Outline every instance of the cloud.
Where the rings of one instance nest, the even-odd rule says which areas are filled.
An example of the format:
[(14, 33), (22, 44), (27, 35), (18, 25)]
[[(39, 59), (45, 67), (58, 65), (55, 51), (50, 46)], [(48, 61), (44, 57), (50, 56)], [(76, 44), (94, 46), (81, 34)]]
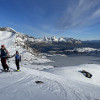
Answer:
[(65, 11), (64, 12), (62, 16), (59, 20), (56, 25), (57, 28), (62, 29), (68, 29), (72, 28), (70, 29), (74, 28), (83, 27), (95, 24), (99, 21), (100, 21), (100, 5), (99, 7), (100, 3), (100, 0), (71, 0), (71, 3), (70, 1), (69, 6), (67, 6)]
[(100, 9), (99, 9), (93, 13), (92, 18), (100, 18)]
[(51, 36), (53, 36), (53, 34), (49, 32), (44, 31), (46, 28), (46, 30), (51, 28), (48, 27), (50, 26), (43, 25), (42, 28), (38, 28), (33, 26), (27, 25), (24, 24), (23, 27), (27, 30), (29, 35), (39, 38), (38, 37)]

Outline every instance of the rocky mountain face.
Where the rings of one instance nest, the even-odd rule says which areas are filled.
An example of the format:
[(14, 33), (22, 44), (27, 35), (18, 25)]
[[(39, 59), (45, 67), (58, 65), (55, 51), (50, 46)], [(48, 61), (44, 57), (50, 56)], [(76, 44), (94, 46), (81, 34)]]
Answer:
[(80, 44), (81, 42), (81, 40), (78, 40), (76, 39), (63, 37), (57, 38), (54, 36), (50, 37), (46, 37), (40, 38), (33, 38), (27, 39), (30, 41), (34, 43), (55, 43), (53, 42), (57, 43), (60, 42), (61, 43), (62, 42), (72, 44)]
[(0, 27), (0, 31), (5, 31), (15, 33), (17, 32), (13, 29), (9, 27)]
[(29, 50), (27, 51), (35, 55), (35, 56), (39, 56), (37, 55), (39, 54), (37, 50), (31, 47), (30, 44), (31, 43), (30, 40), (31, 38), (27, 35), (22, 34), (20, 33), (16, 33), (16, 36), (15, 45), (23, 47), (23, 48)]
[[(1, 33), (1, 37), (3, 33), (5, 38), (6, 35), (8, 35), (7, 38), (10, 37), (14, 36), (15, 37), (14, 40), (15, 43), (13, 44), (16, 46), (20, 46), (25, 49), (29, 52), (34, 55), (38, 55), (36, 54), (36, 50), (35, 50), (28, 45), (30, 44), (27, 44), (27, 42), (29, 38), (28, 36), (21, 33), (17, 32), (13, 29), (8, 27), (0, 27), (0, 33), (1, 31), (0, 35)], [(1, 38), (3, 38), (2, 36)]]

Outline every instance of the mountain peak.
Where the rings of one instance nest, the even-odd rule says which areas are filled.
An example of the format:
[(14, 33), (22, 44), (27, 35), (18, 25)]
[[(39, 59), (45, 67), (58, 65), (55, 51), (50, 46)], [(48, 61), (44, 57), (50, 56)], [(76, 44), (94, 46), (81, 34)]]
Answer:
[(5, 31), (15, 33), (17, 32), (13, 29), (9, 27), (0, 27), (0, 31)]

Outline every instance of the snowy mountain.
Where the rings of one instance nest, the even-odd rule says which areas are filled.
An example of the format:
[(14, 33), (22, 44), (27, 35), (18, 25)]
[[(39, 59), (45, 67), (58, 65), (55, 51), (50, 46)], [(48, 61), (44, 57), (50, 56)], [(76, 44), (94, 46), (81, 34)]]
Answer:
[(50, 43), (57, 42), (58, 43), (59, 42), (63, 42), (71, 44), (81, 44), (81, 40), (74, 39), (72, 38), (68, 38), (64, 37), (56, 38), (56, 36), (51, 36), (53, 37), (47, 37), (36, 39), (35, 38), (34, 42), (39, 43), (44, 43), (42, 42), (46, 43)]
[(76, 39), (63, 37), (57, 38), (55, 36), (49, 37), (38, 38), (30, 37), (24, 34), (18, 34), (17, 32), (17, 37), (21, 38), (22, 39), (21, 42), (24, 38), (24, 42), (28, 43), (32, 43), (30, 44), (35, 43), (48, 43), (59, 42), (63, 42), (71, 44), (81, 44), (81, 40), (78, 40)]
[(93, 56), (100, 56), (100, 49), (91, 48), (87, 47), (83, 47), (81, 48), (75, 48), (72, 50), (65, 50), (65, 53), (67, 53), (67, 55), (69, 54), (82, 55), (88, 56), (86, 55)]
[[(40, 57), (42, 58), (38, 57), (35, 56), (35, 52), (30, 50), (29, 48), (30, 48), (26, 43), (26, 41), (33, 41), (34, 39), (35, 38), (31, 38), (26, 35), (19, 33), (10, 28), (1, 28), (0, 31), (0, 45), (4, 44), (8, 50), (11, 56), (12, 55), (14, 54), (16, 50), (18, 50), (22, 56), (22, 62), (20, 63), (21, 71), (19, 72), (15, 72), (16, 67), (15, 64), (14, 58), (9, 59), (9, 63), (8, 63), (11, 72), (1, 72), (2, 66), (1, 64), (0, 67), (0, 100), (99, 100), (100, 98), (100, 77), (99, 79), (100, 73), (100, 66), (95, 64), (88, 64), (73, 66), (58, 68), (54, 68), (53, 66), (47, 65), (41, 65), (41, 63), (51, 62), (50, 61), (50, 60), (42, 56)], [(79, 71), (83, 70), (83, 69), (88, 71), (93, 74), (93, 77), (90, 79), (87, 78)], [(44, 69), (50, 69), (46, 71)], [(55, 41), (55, 38), (52, 38), (52, 40), (54, 39)]]

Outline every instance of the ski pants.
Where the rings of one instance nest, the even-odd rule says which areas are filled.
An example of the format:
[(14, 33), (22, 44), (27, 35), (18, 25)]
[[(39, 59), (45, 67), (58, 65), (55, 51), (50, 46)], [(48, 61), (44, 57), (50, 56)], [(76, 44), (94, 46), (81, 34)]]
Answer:
[(18, 71), (20, 69), (19, 64), (19, 60), (16, 60), (16, 65)]
[(6, 70), (6, 69), (9, 70), (9, 68), (7, 64), (6, 63), (6, 57), (1, 57), (1, 61), (3, 69)]

